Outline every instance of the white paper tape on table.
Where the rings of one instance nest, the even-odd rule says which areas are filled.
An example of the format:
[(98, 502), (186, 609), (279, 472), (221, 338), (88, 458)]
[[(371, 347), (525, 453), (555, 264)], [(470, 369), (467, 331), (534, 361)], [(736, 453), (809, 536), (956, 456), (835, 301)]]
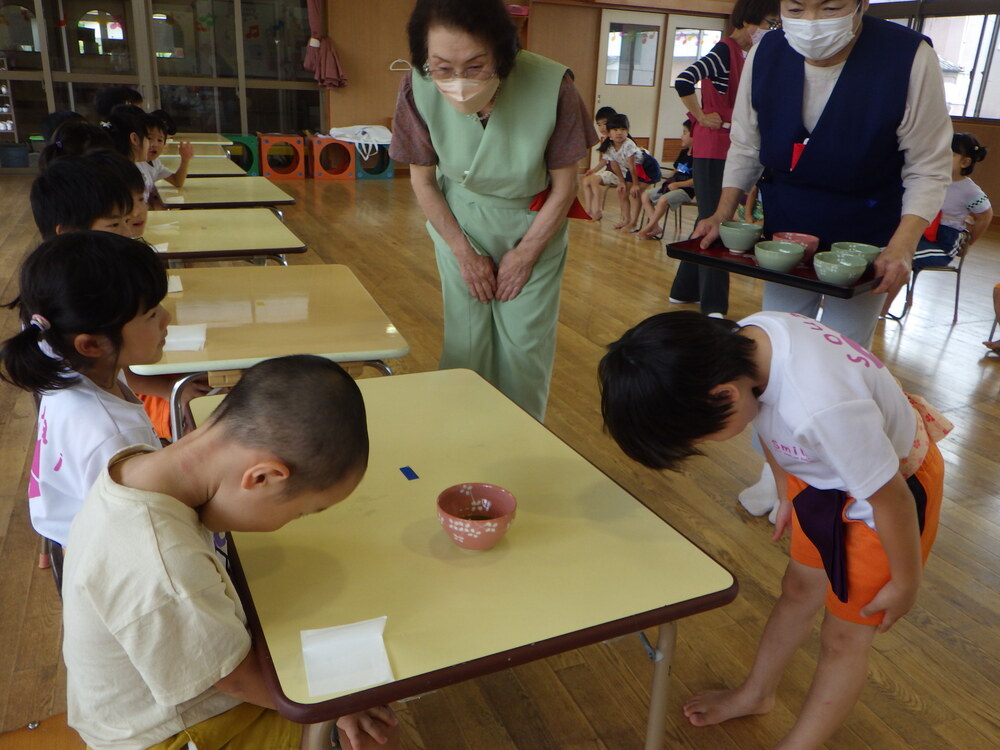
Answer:
[(164, 346), (164, 351), (198, 351), (204, 348), (207, 334), (207, 326), (203, 324), (195, 324), (191, 325), (168, 325), (166, 342)]
[(387, 617), (383, 617), (329, 628), (300, 631), (302, 650), (310, 696), (314, 697), (363, 689), (392, 681), (394, 677), (384, 645), (383, 634)]

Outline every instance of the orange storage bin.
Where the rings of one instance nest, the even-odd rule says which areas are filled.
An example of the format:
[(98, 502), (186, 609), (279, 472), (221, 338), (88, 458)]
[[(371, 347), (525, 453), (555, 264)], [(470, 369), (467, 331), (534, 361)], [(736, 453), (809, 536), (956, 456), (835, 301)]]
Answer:
[(264, 177), (273, 178), (304, 179), (306, 175), (306, 163), (305, 142), (303, 136), (279, 134), (260, 134), (260, 160), (261, 172)]
[(316, 179), (331, 180), (352, 180), (356, 178), (356, 154), (354, 144), (346, 142), (327, 136), (314, 135), (308, 138), (310, 154), (309, 161), (311, 176)]

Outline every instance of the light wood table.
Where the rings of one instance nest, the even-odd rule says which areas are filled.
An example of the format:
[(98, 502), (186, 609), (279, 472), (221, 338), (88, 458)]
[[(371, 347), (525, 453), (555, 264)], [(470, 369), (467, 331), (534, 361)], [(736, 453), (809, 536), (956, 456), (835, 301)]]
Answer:
[(186, 211), (151, 211), (148, 215), (143, 239), (154, 246), (169, 263), (193, 261), (242, 259), (262, 264), (270, 257), (282, 265), (287, 265), (285, 254), (305, 253), (306, 246), (271, 210), (264, 208), (238, 208), (234, 209), (198, 209)]
[(199, 208), (270, 207), (294, 204), (295, 199), (264, 177), (245, 176), (241, 177), (188, 178), (180, 189), (162, 180), (156, 182), (156, 188), (166, 207), (184, 209)]
[[(246, 171), (230, 159), (222, 159), (214, 157), (196, 156), (189, 161), (187, 177), (213, 177), (236, 176), (247, 176)], [(180, 168), (181, 159), (179, 155), (164, 155), (160, 157), (162, 164), (168, 169), (175, 172)]]
[[(358, 381), (366, 401), (371, 447), (367, 475), (353, 495), (341, 504), (270, 534), (233, 533), (229, 547), (233, 576), (246, 608), (265, 679), (281, 714), (299, 722), (314, 722), (425, 692), (450, 684), (654, 626), (660, 626), (646, 748), (663, 747), (667, 687), (677, 619), (724, 605), (735, 597), (738, 586), (730, 573), (473, 372), (451, 370)], [(366, 620), (387, 615), (384, 639), (395, 682), (346, 694), (310, 695), (299, 632)], [(454, 546), (436, 519), (436, 497), (445, 487), (464, 482), (489, 482), (508, 488), (518, 499), (517, 515), (507, 536), (492, 550), (474, 553)], [(409, 480), (400, 468), (410, 469), (418, 478)]]
[(273, 267), (247, 266), (182, 269), (169, 272), (180, 278), (184, 291), (168, 294), (163, 303), (176, 325), (207, 324), (205, 347), (196, 351), (166, 351), (159, 362), (130, 368), (139, 375), (190, 374), (175, 382), (170, 401), (172, 435), (180, 435), (184, 416), (180, 400), (182, 389), (192, 380), (208, 373), (210, 383), (220, 385), (233, 384), (239, 372), (265, 359), (294, 354), (315, 354), (338, 362), (372, 366), (386, 374), (392, 373), (383, 360), (405, 356), (409, 350), (407, 342), (350, 270), (344, 265), (302, 265)]
[(186, 141), (194, 145), (216, 145), (225, 146), (234, 144), (232, 140), (220, 134), (214, 133), (184, 132), (179, 132), (170, 137), (169, 142), (176, 143)]
[[(229, 158), (229, 154), (223, 146), (215, 144), (192, 144), (193, 152), (195, 157)], [(179, 147), (177, 143), (173, 142), (167, 142), (164, 147), (163, 154), (171, 156), (179, 156)]]

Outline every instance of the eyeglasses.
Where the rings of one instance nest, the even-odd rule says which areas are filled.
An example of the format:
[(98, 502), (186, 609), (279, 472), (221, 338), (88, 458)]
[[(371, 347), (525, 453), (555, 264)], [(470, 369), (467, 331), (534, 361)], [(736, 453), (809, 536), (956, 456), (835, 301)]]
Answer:
[(776, 30), (781, 28), (781, 23), (780, 19), (777, 20), (769, 18), (764, 20), (767, 24), (769, 30)]
[(485, 68), (481, 66), (472, 66), (462, 71), (458, 71), (448, 67), (431, 68), (426, 63), (422, 69), (423, 75), (437, 81), (449, 81), (457, 78), (461, 78), (482, 81), (490, 79), (496, 75), (496, 71)]

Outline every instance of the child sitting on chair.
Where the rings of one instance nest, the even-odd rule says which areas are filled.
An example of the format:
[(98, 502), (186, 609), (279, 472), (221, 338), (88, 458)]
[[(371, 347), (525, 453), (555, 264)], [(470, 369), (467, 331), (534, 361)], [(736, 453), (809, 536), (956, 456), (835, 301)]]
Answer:
[(692, 159), (690, 152), (692, 129), (692, 122), (688, 119), (682, 124), (681, 149), (673, 164), (673, 174), (665, 178), (662, 186), (650, 188), (643, 192), (641, 199), (644, 213), (647, 218), (645, 225), (639, 230), (638, 237), (642, 239), (662, 239), (665, 226), (665, 217), (671, 209), (678, 210), (680, 206), (691, 203), (694, 197), (692, 169)]
[[(63, 584), (64, 634), (63, 654), (67, 669), (68, 722), (94, 750), (109, 748), (180, 750), (194, 744), (201, 750), (236, 747), (287, 750), (330, 748), (331, 724), (306, 728), (277, 715), (252, 647), (243, 608), (223, 563), (213, 550), (212, 533), (229, 530), (271, 532), (300, 517), (322, 511), (346, 498), (360, 482), (368, 462), (368, 439), (364, 403), (356, 383), (334, 362), (303, 355), (268, 360), (248, 370), (207, 424), (159, 452), (141, 444), (121, 450), (106, 463), (70, 530)], [(339, 718), (343, 748), (396, 747), (396, 720), (390, 709), (382, 706)]]
[(816, 612), (826, 604), (817, 669), (801, 713), (780, 747), (819, 748), (846, 718), (865, 685), (868, 654), (876, 633), (885, 632), (914, 606), (925, 561), (936, 533), (943, 489), (943, 459), (934, 443), (951, 425), (921, 399), (907, 395), (876, 356), (833, 330), (803, 315), (772, 312), (756, 313), (737, 324), (687, 311), (653, 315), (612, 344), (600, 365), (603, 419), (615, 440), (630, 457), (651, 468), (671, 468), (698, 451), (698, 443), (729, 440), (753, 422), (774, 472), (780, 504), (773, 541), (791, 528), (791, 558), (782, 581), (782, 592), (767, 623), (747, 679), (736, 689), (695, 695), (683, 709), (691, 724), (703, 726), (771, 710), (784, 668), (811, 631)]

